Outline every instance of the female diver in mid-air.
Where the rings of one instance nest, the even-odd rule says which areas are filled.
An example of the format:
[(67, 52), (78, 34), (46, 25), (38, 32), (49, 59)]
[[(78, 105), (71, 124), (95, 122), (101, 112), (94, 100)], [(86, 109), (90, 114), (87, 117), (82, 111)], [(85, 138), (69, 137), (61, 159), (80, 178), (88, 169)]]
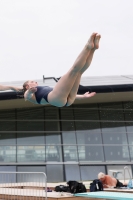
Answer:
[(86, 92), (85, 94), (81, 95), (77, 95), (78, 88), (80, 83), (81, 76), (87, 69), (90, 66), (95, 50), (99, 48), (99, 41), (101, 37), (98, 33), (93, 33), (90, 37), (87, 43), (82, 51), (79, 55), (72, 67), (69, 70), (64, 76), (62, 76), (55, 86), (56, 87), (52, 88), (47, 86), (38, 86), (38, 83), (34, 81), (26, 81), (23, 85), (24, 92), (24, 96), (25, 100), (27, 100), (35, 104), (42, 104), (40, 105), (50, 104), (57, 107), (69, 106), (73, 103), (75, 99), (88, 98), (92, 97), (97, 93), (93, 92), (92, 93)]
[(57, 107), (69, 106), (73, 103), (75, 99), (80, 99), (93, 97), (96, 93), (94, 92), (91, 93), (87, 92), (86, 93), (82, 95), (78, 95), (77, 92), (79, 87), (81, 76), (87, 69), (90, 66), (95, 50), (99, 48), (99, 41), (101, 37), (98, 33), (93, 33), (90, 37), (87, 43), (73, 65), (65, 75), (61, 77), (54, 88), (53, 88), (46, 86), (38, 86), (37, 82), (33, 81), (27, 81), (23, 84), (23, 88), (19, 87), (10, 86), (6, 86), (0, 85), (0, 91), (11, 90), (18, 92), (24, 91), (24, 96), (25, 100), (27, 100), (35, 104), (43, 104), (41, 105), (49, 104), (53, 105)]

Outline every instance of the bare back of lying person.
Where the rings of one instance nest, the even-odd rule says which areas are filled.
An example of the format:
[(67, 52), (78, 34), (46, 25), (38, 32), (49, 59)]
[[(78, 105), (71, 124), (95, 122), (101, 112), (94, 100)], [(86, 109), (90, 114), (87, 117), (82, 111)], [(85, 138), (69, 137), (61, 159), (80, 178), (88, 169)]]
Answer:
[(101, 37), (98, 33), (93, 33), (90, 37), (87, 43), (77, 58), (73, 65), (68, 71), (65, 75), (64, 74), (56, 84), (54, 88), (52, 88), (48, 86), (38, 86), (38, 83), (34, 81), (26, 81), (23, 85), (24, 92), (24, 96), (25, 100), (27, 100), (35, 104), (42, 104), (40, 105), (50, 104), (54, 106), (59, 107), (70, 106), (75, 100), (76, 99), (80, 99), (93, 97), (96, 93), (94, 92), (91, 93), (87, 92), (85, 94), (81, 95), (77, 95), (77, 93), (80, 82), (81, 77), (83, 73), (87, 70), (91, 63), (95, 50), (99, 48), (99, 41)]
[(108, 188), (123, 187), (124, 186), (123, 183), (122, 183), (117, 179), (113, 177), (109, 176), (111, 175), (106, 175), (103, 173), (101, 171), (98, 175), (98, 179), (101, 180), (102, 183), (104, 188)]

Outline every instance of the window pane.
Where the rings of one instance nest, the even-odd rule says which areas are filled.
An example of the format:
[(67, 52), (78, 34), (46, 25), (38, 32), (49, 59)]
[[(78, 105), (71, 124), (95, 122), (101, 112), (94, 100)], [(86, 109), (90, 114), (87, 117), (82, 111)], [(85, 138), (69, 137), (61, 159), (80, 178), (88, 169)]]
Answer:
[[(16, 143), (16, 135), (14, 131), (16, 130), (15, 114), (15, 110), (7, 110), (5, 111), (6, 110), (0, 112), (0, 132), (1, 130), (0, 137), (0, 145), (15, 145)], [(1, 131), (9, 131), (9, 133), (4, 133)]]
[(58, 120), (59, 118), (58, 108), (50, 107), (46, 108), (45, 106), (45, 111), (44, 115), (46, 122), (45, 120), (44, 126), (44, 130), (47, 131), (54, 131), (52, 132), (56, 131), (60, 131), (60, 125)]
[(52, 165), (48, 165), (46, 166), (47, 176), (47, 181), (50, 182), (63, 182), (64, 181), (63, 172), (63, 165), (59, 165), (53, 164), (55, 165), (50, 164)]
[(128, 143), (131, 145), (133, 145), (133, 133), (127, 133), (128, 137)]
[(79, 169), (79, 165), (75, 164), (71, 165), (73, 164), (70, 165), (70, 164), (66, 165), (65, 166), (65, 171), (66, 181), (74, 180), (79, 181), (81, 180), (80, 175)]
[(46, 160), (47, 162), (51, 161), (55, 161), (60, 162), (62, 161), (62, 155), (61, 146), (57, 145), (47, 145), (46, 148)]
[[(91, 122), (94, 120), (99, 120), (99, 115), (98, 110), (93, 110), (92, 109), (91, 105), (89, 109), (89, 105), (86, 106), (82, 105), (81, 108), (77, 109), (75, 107), (74, 112), (74, 114), (75, 120), (82, 120), (80, 121), (75, 121), (76, 128), (77, 131), (81, 131), (81, 134), (83, 130), (88, 130), (92, 131), (93, 130), (95, 132), (97, 132), (97, 129), (100, 129), (100, 123), (98, 122)], [(92, 120), (90, 121), (82, 121), (84, 120)], [(96, 105), (95, 104), (95, 109), (96, 109)], [(99, 130), (98, 131), (99, 133)]]
[(33, 121), (29, 122), (31, 121), (24, 122), (20, 121), (22, 122), (17, 122), (17, 130), (20, 131), (36, 131), (36, 132), (40, 131), (44, 131), (44, 122), (37, 122)]
[(44, 162), (45, 160), (45, 147), (43, 146), (17, 146), (17, 162), (37, 162), (41, 161), (39, 162)]
[(83, 132), (88, 130), (88, 132), (92, 133), (96, 132), (94, 133), (100, 133), (101, 131), (100, 127), (100, 123), (99, 122), (95, 122), (91, 121), (92, 122), (86, 121), (77, 121), (75, 122), (76, 128), (76, 132), (78, 132), (82, 134)]
[(113, 133), (126, 133), (126, 129), (124, 123), (122, 122), (123, 123), (111, 122), (102, 122), (101, 125), (102, 129), (102, 133), (108, 133), (106, 132)]
[(79, 131), (77, 131), (77, 143), (80, 144), (102, 144), (102, 140), (100, 130), (98, 134), (98, 132), (94, 132), (91, 130), (85, 130), (87, 131), (82, 131), (82, 133)]
[(42, 145), (46, 142), (45, 141), (44, 133), (25, 133), (21, 132), (23, 133), (19, 132), (21, 133), (17, 133), (17, 144), (20, 145), (29, 145), (27, 144), (31, 145), (29, 144), (33, 145), (37, 145), (38, 144)]
[[(0, 116), (0, 131), (15, 131), (16, 126), (15, 117), (15, 110), (6, 110), (2, 111), (1, 109)], [(1, 121), (4, 120), (6, 121)]]
[(61, 119), (64, 120), (71, 120), (69, 121), (61, 121), (62, 132), (63, 131), (74, 131), (75, 129), (74, 121), (72, 120), (74, 120), (73, 109), (67, 108), (68, 109), (64, 108), (61, 108)]
[[(123, 132), (124, 133), (126, 132), (124, 120), (123, 108), (121, 103), (114, 103), (110, 104), (106, 103), (108, 104), (100, 104), (100, 109), (99, 107), (100, 111), (99, 110), (100, 114), (100, 118), (102, 121), (106, 120), (104, 121), (106, 122), (101, 122), (102, 132), (105, 133), (109, 132), (113, 133), (112, 132), (116, 133), (120, 132), (119, 133)], [(108, 121), (110, 122), (107, 122)]]
[(81, 161), (84, 160), (82, 161), (86, 160), (86, 157), (85, 146), (80, 145), (79, 147), (78, 145), (78, 153), (79, 161)]
[(106, 161), (129, 161), (129, 154), (128, 147), (126, 146), (106, 146), (104, 147), (105, 157)]
[(129, 146), (130, 156), (132, 162), (133, 160), (133, 145), (131, 146)]
[(16, 145), (16, 133), (14, 132), (15, 133), (11, 132), (13, 133), (8, 132), (10, 133), (0, 133), (0, 145)]
[(16, 146), (0, 146), (0, 162), (8, 162), (6, 163), (11, 162), (16, 162)]
[(96, 103), (94, 107), (91, 106), (93, 105), (85, 105), (81, 104), (83, 105), (79, 105), (79, 107), (75, 107), (74, 110), (74, 118), (78, 120), (78, 119), (80, 120), (81, 118), (81, 120), (85, 119), (89, 119), (96, 120), (96, 119), (98, 120), (99, 118), (97, 105)]
[[(22, 173), (18, 174), (17, 175), (17, 182), (39, 182), (44, 184), (45, 182), (45, 176), (42, 174), (41, 174), (37, 172), (42, 172), (45, 173), (46, 169), (46, 167), (44, 166), (18, 166), (17, 169), (18, 172), (30, 172), (29, 174)], [(34, 173), (32, 174), (31, 172), (36, 172), (34, 175)]]
[(67, 145), (63, 146), (64, 155), (64, 159), (65, 163), (67, 161), (78, 161), (77, 148), (77, 146), (71, 146), (73, 145), (69, 146), (65, 146)]
[[(62, 157), (61, 144), (61, 133), (56, 131), (60, 131), (60, 125), (58, 119), (59, 119), (58, 112), (58, 108), (48, 107), (49, 108), (45, 108), (45, 120), (46, 118), (45, 125), (45, 131), (52, 131), (51, 133), (47, 132), (45, 133), (46, 143), (46, 161), (48, 162), (53, 161), (57, 162), (62, 161)], [(55, 121), (56, 120), (58, 121)]]
[[(43, 108), (38, 108), (40, 109), (31, 108), (33, 109), (18, 109), (17, 112), (17, 119), (22, 121), (18, 121), (17, 124), (17, 130), (20, 131), (43, 131), (44, 129), (44, 121), (42, 121), (44, 119), (44, 112)], [(38, 120), (42, 120), (40, 121)]]
[(127, 133), (128, 139), (128, 143), (131, 145), (133, 145), (133, 133)]
[(61, 145), (60, 147), (61, 143), (61, 137), (60, 133), (47, 133), (46, 136), (46, 161), (62, 161), (62, 156)]
[[(97, 162), (104, 161), (103, 152), (103, 147), (100, 147), (96, 145), (98, 144), (102, 144), (100, 122), (98, 122), (99, 118), (98, 108), (96, 111), (96, 106), (95, 104), (95, 109), (92, 110), (91, 104), (89, 108), (88, 104), (87, 106), (84, 106), (84, 108), (78, 109), (75, 108), (74, 111), (74, 115), (76, 120), (78, 120), (79, 121), (75, 121), (76, 131), (78, 147), (78, 151), (79, 161), (92, 161)], [(94, 144), (94, 146), (90, 146), (87, 144)], [(86, 121), (83, 121), (84, 120)]]
[(133, 102), (131, 101), (129, 102), (123, 102), (124, 108), (125, 110), (129, 110), (133, 109)]
[(86, 146), (88, 145), (84, 146), (80, 145), (79, 147), (78, 145), (78, 149), (79, 161), (93, 161), (97, 162), (104, 161), (103, 152), (103, 147), (97, 146)]
[(101, 172), (105, 173), (105, 166), (80, 166), (81, 174), (81, 180), (84, 181), (93, 180), (99, 178), (97, 176), (99, 172)]
[(76, 144), (76, 141), (75, 132), (69, 131), (64, 131), (62, 132), (63, 140), (63, 144), (65, 144), (63, 147), (64, 157), (64, 161), (78, 161), (77, 150), (77, 146), (75, 145), (76, 146), (72, 145), (65, 145), (68, 144)]
[(62, 134), (63, 140), (63, 144), (76, 144), (76, 136), (74, 131), (63, 131)]
[[(90, 130), (91, 131), (90, 129), (89, 132), (87, 130), (82, 132), (81, 134), (78, 130), (77, 135), (77, 143), (79, 144), (78, 146), (78, 150), (79, 160), (82, 161), (104, 161), (103, 148), (104, 147), (100, 146), (97, 145), (100, 144), (102, 145), (102, 142), (100, 130), (99, 128), (99, 133), (97, 132), (92, 132), (91, 134)], [(89, 146), (90, 143), (90, 145), (94, 144), (94, 146)]]
[(61, 134), (59, 133), (46, 133), (46, 144), (61, 144)]
[(132, 123), (133, 117), (133, 110), (132, 109), (129, 109), (124, 111), (125, 113), (125, 121), (127, 122), (125, 122), (127, 130), (127, 132), (131, 133), (129, 132), (133, 133), (133, 121)]
[(103, 143), (106, 144), (122, 144), (120, 145), (125, 144), (127, 144), (127, 140), (126, 133), (113, 132), (111, 133), (107, 132), (105, 133), (104, 131), (103, 136)]
[[(16, 166), (0, 166), (0, 171), (1, 173), (2, 172), (1, 174), (0, 172), (0, 182), (1, 183), (16, 183), (16, 173), (9, 173), (7, 172), (16, 172)], [(4, 173), (3, 173), (4, 172), (6, 172), (8, 173)]]

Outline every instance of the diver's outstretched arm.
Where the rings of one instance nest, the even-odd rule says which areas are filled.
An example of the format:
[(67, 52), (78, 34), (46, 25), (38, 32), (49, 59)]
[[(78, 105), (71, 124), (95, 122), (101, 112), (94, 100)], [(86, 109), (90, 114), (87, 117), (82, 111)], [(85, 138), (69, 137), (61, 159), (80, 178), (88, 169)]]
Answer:
[(6, 86), (0, 85), (0, 91), (12, 90), (16, 92), (20, 92), (24, 89), (22, 87), (18, 87), (10, 86)]
[(92, 93), (86, 92), (85, 94), (81, 95), (76, 95), (76, 99), (80, 99), (78, 100), (88, 98), (92, 97), (96, 95), (96, 92), (90, 92)]

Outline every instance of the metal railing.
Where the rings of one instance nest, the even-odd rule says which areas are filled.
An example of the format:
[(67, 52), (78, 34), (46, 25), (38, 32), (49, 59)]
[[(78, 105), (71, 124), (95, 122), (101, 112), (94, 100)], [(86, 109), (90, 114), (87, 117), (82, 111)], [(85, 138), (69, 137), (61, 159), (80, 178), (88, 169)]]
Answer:
[(125, 170), (127, 170), (129, 175), (130, 179), (132, 179), (132, 177), (129, 169), (128, 166), (125, 166), (124, 169), (124, 184), (125, 182)]
[(40, 200), (45, 198), (45, 200), (47, 200), (47, 178), (45, 173), (41, 172), (8, 172), (2, 171), (4, 172), (0, 172), (0, 199), (11, 199), (15, 200), (22, 199), (24, 200), (33, 198), (35, 200)]

